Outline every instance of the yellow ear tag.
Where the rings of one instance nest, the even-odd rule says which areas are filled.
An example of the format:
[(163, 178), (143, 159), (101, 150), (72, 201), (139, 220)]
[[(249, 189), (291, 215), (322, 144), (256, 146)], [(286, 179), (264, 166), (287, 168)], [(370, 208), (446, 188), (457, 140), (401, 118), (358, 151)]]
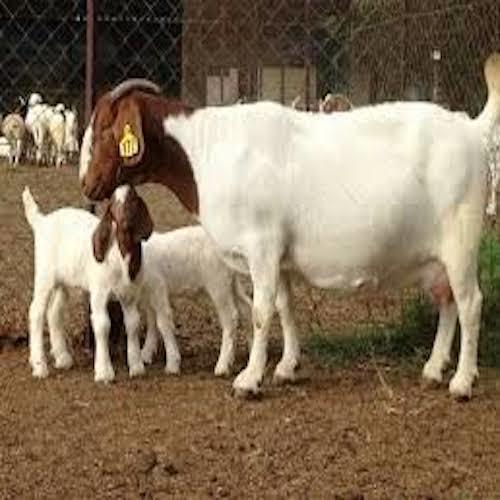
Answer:
[(128, 123), (124, 125), (123, 135), (119, 143), (119, 153), (122, 158), (130, 158), (138, 154), (139, 150), (139, 145), (138, 138), (134, 134), (130, 125)]

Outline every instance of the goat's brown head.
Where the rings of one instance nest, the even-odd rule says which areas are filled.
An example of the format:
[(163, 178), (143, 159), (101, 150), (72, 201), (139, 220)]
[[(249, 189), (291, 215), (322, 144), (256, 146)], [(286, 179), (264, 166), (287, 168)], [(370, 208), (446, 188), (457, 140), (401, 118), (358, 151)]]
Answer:
[(143, 158), (145, 149), (141, 103), (137, 97), (137, 93), (160, 94), (160, 90), (157, 85), (147, 80), (139, 79), (131, 79), (124, 82), (102, 96), (98, 101), (90, 122), (86, 130), (82, 141), (80, 161), (80, 179), (84, 194), (92, 199), (97, 200), (109, 197), (117, 185), (132, 180), (122, 178), (122, 173), (130, 167), (139, 166)]
[(141, 242), (149, 238), (153, 230), (153, 222), (147, 207), (145, 203), (132, 187), (126, 185), (118, 188), (113, 194), (110, 200), (106, 205), (104, 214), (93, 234), (92, 239), (94, 257), (99, 262), (103, 262), (114, 237), (116, 240), (122, 257), (129, 260), (129, 279), (134, 280), (140, 270), (142, 253)]
[(80, 160), (80, 181), (83, 192), (88, 198), (97, 201), (110, 197), (116, 187), (122, 184), (135, 185), (146, 182), (157, 182), (169, 187), (189, 211), (196, 213), (198, 209), (198, 197), (192, 169), (186, 154), (178, 142), (165, 132), (164, 121), (167, 116), (192, 113), (192, 109), (180, 101), (161, 96), (159, 87), (150, 81), (141, 79), (132, 79), (124, 82), (102, 96), (98, 101), (82, 142)]

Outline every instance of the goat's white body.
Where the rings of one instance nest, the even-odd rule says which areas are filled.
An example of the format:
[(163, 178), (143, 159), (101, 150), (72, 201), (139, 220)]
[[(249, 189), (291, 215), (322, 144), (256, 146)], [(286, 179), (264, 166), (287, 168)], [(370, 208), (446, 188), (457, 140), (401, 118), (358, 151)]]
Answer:
[[(398, 103), (379, 105), (331, 115), (303, 113), (277, 104), (264, 103), (201, 109), (188, 116), (169, 117), (165, 121), (165, 130), (183, 146), (192, 165), (199, 193), (199, 219), (230, 265), (251, 274), (254, 287), (254, 343), (248, 366), (235, 380), (235, 390), (245, 392), (257, 392), (266, 362), (267, 331), (272, 313), (272, 302), (282, 269), (295, 269), (317, 287), (357, 289), (364, 285), (391, 286), (424, 280), (427, 285), (448, 275), (462, 319), (471, 324), (472, 338), (461, 354), (457, 372), (449, 388), (457, 395), (470, 395), (472, 382), (477, 373), (476, 363), (478, 316), (481, 298), (476, 279), (476, 260), (485, 196), (486, 167), (482, 137), (489, 132), (496, 108), (493, 102), (476, 121), (461, 113), (452, 113), (429, 103)], [(434, 351), (423, 373), (431, 378), (441, 379), (441, 371), (448, 357), (457, 315), (456, 308), (449, 311), (438, 332)], [(463, 303), (462, 294), (474, 308), (472, 313)]]
[[(216, 248), (201, 226), (191, 226), (163, 233), (153, 233), (147, 241), (143, 243), (143, 264), (146, 304), (153, 304), (159, 289), (166, 288), (169, 298), (187, 291), (192, 293), (203, 290), (209, 295), (216, 309), (222, 329), (222, 341), (219, 358), (215, 370), (216, 375), (228, 375), (234, 360), (234, 337), (238, 322), (237, 298), (243, 298), (235, 273), (228, 268), (217, 253)], [(148, 320), (148, 330), (145, 344), (142, 352), (144, 361), (150, 362), (156, 349), (156, 335), (154, 331), (155, 324)]]

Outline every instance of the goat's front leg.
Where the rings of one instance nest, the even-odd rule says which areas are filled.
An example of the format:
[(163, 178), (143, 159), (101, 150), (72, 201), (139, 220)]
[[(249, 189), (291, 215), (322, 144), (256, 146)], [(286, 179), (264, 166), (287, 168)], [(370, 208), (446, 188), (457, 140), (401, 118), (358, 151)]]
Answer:
[(108, 294), (104, 292), (99, 292), (91, 293), (90, 301), (91, 303), (91, 321), (94, 332), (95, 338), (94, 378), (96, 382), (110, 382), (114, 380), (115, 374), (111, 361), (109, 351), (109, 342), (110, 320), (107, 311), (107, 306)]
[(143, 361), (141, 357), (140, 344), (138, 334), (140, 323), (140, 316), (136, 305), (122, 304), (124, 323), (127, 335), (127, 359), (129, 370), (129, 376), (132, 377), (143, 375), (145, 373), (145, 369)]
[(260, 255), (249, 262), (249, 266), (254, 289), (252, 317), (254, 334), (252, 346), (247, 367), (237, 376), (233, 383), (234, 394), (238, 397), (258, 396), (267, 361), (267, 352), (268, 336), (276, 299), (279, 275), (279, 259), (269, 255)]

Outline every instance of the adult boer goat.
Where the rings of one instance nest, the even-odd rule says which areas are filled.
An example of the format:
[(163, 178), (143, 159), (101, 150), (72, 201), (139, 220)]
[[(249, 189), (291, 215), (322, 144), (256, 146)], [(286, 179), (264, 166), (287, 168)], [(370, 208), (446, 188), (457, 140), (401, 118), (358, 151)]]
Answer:
[[(174, 192), (187, 209), (196, 215), (231, 267), (250, 274), (254, 285), (253, 310), (254, 336), (248, 364), (232, 384), (237, 394), (258, 393), (266, 365), (268, 333), (276, 297), (287, 297), (288, 288), (287, 273), (294, 269), (318, 287), (352, 289), (419, 284), (429, 291), (439, 307), (440, 316), (433, 351), (423, 370), (424, 378), (441, 382), (448, 361), (458, 315), (462, 336), (457, 370), (448, 387), (455, 397), (469, 399), (477, 370), (477, 351), (482, 298), (477, 279), (478, 250), (485, 202), (487, 170), (484, 141), (500, 116), (500, 54), (491, 55), (484, 66), (489, 98), (481, 114), (475, 119), (423, 102), (381, 104), (332, 115), (304, 113), (270, 102), (192, 110), (180, 102), (162, 97), (154, 83), (134, 80), (125, 82), (99, 100), (85, 135), (80, 161), (80, 178), (84, 194), (95, 201), (108, 197), (119, 183), (162, 182)], [(278, 366), (280, 378), (293, 378), (299, 354), (294, 326), (285, 335), (284, 355)]]

